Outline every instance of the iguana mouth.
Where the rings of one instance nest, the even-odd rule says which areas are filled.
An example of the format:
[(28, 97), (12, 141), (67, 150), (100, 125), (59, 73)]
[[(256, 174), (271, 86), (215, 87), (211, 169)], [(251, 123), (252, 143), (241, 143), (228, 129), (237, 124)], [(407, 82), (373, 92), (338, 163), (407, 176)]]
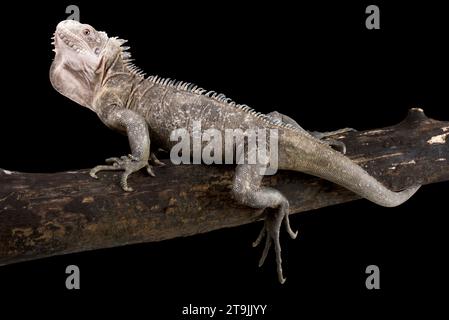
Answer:
[(65, 45), (78, 53), (82, 53), (86, 51), (86, 50), (83, 46), (83, 40), (66, 28), (60, 27), (56, 30), (55, 35), (55, 48), (60, 44), (56, 41), (61, 40)]

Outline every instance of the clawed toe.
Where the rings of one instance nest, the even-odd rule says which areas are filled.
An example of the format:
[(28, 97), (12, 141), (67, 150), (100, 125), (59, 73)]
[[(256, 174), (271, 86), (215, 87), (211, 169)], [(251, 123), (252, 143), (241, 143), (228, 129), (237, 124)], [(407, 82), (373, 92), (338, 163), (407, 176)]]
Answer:
[(268, 236), (264, 239), (266, 239), (264, 249), (262, 253), (261, 257), (258, 264), (259, 267), (262, 267), (265, 261), (268, 254), (270, 247), (271, 249), (272, 241), (273, 241), (271, 237), (269, 236)]
[(116, 157), (113, 157), (105, 159), (105, 162), (108, 164), (118, 164), (121, 160), (121, 158)]
[(154, 177), (156, 176), (153, 170), (153, 167), (151, 165), (147, 165), (146, 168), (147, 171), (150, 176)]
[(108, 165), (100, 165), (93, 168), (89, 173), (92, 178), (98, 179), (97, 173), (101, 171), (117, 171), (122, 170), (126, 171), (121, 175), (120, 185), (124, 191), (130, 192), (134, 190), (128, 186), (127, 180), (130, 175), (135, 172), (145, 167), (150, 175), (155, 176), (155, 175), (151, 167), (148, 163), (148, 161), (141, 160), (137, 157), (132, 155), (126, 155), (128, 156), (116, 157), (112, 157), (105, 160)]
[(265, 225), (264, 225), (261, 230), (257, 238), (252, 244), (253, 247), (257, 247), (266, 234), (266, 229)]
[(151, 153), (150, 156), (151, 161), (150, 159), (151, 164), (161, 167), (166, 165), (166, 164), (162, 162), (156, 157), (155, 153)]
[(127, 180), (129, 176), (132, 172), (128, 170), (126, 170), (124, 174), (123, 172), (121, 179), (120, 184), (123, 190), (128, 192), (132, 192), (133, 190), (133, 188), (129, 187), (127, 181)]
[(298, 234), (298, 231), (293, 231), (290, 225), (289, 216), (287, 213), (284, 218), (284, 222), (286, 229), (286, 230), (292, 240), (296, 239)]
[(94, 169), (96, 168), (94, 168), (90, 170), (89, 174), (92, 178), (97, 179), (98, 179), (98, 175), (97, 177), (96, 172)]
[(346, 154), (346, 144), (341, 141), (340, 141), (333, 139), (328, 138), (322, 141), (324, 141), (325, 142), (333, 148), (343, 154)]
[(113, 165), (101, 165), (97, 166), (90, 170), (89, 174), (92, 178), (97, 179), (98, 179), (97, 173), (101, 171), (112, 171), (119, 170), (119, 169), (115, 164)]
[(282, 222), (284, 222), (287, 232), (292, 239), (295, 239), (299, 233), (297, 231), (295, 232), (291, 229), (288, 217), (287, 209), (284, 208), (280, 210), (275, 214), (265, 217), (264, 225), (257, 238), (253, 243), (253, 248), (259, 245), (265, 236), (265, 245), (261, 257), (259, 261), (259, 268), (263, 265), (265, 261), (269, 251), (273, 243), (275, 247), (276, 262), (277, 268), (278, 280), (282, 285), (287, 279), (283, 277), (282, 262), (281, 254), (280, 233), (280, 229)]

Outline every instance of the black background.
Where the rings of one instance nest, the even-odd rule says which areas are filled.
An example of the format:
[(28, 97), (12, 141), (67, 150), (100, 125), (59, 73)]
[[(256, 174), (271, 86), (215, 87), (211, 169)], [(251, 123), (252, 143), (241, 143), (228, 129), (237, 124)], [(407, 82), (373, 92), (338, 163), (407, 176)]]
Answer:
[[(447, 23), (443, 8), (425, 1), (413, 4), (405, 2), (394, 5), (376, 1), (381, 13), (381, 30), (365, 29), (365, 7), (371, 3), (321, 2), (292, 4), (277, 2), (247, 4), (226, 2), (177, 4), (148, 1), (129, 2), (63, 2), (56, 4), (39, 3), (2, 5), (2, 71), (3, 85), (0, 118), (1, 168), (32, 172), (50, 172), (94, 167), (108, 157), (128, 153), (127, 139), (106, 128), (91, 111), (80, 107), (54, 91), (48, 79), (48, 71), (53, 55), (50, 38), (57, 23), (66, 18), (65, 7), (77, 3), (81, 12), (81, 22), (128, 40), (137, 65), (148, 73), (193, 82), (207, 89), (213, 89), (263, 112), (275, 110), (288, 114), (309, 130), (326, 131), (349, 126), (361, 130), (391, 125), (403, 120), (409, 107), (422, 107), (429, 117), (449, 121)], [(361, 317), (374, 313), (387, 314), (383, 307), (394, 306), (399, 313), (424, 307), (424, 297), (430, 297), (438, 305), (436, 290), (447, 288), (447, 228), (442, 220), (447, 213), (448, 182), (424, 187), (408, 202), (397, 208), (386, 209), (363, 200), (293, 216), (290, 221), (301, 234), (295, 242), (283, 236), (284, 269), (288, 280), (284, 286), (278, 285), (272, 253), (262, 269), (256, 267), (261, 252), (250, 247), (261, 225), (255, 224), (181, 239), (75, 254), (0, 267), (0, 308), (15, 300), (25, 306), (18, 311), (50, 314), (54, 305), (66, 307), (70, 314), (82, 311), (84, 306), (94, 306), (101, 312), (143, 313), (147, 319), (180, 319), (183, 305), (268, 304), (269, 316), (296, 318), (309, 308), (316, 314), (328, 311), (354, 312), (361, 305), (365, 310), (356, 313)], [(65, 266), (76, 264), (81, 268), (81, 291), (65, 290)], [(365, 288), (365, 267), (371, 264), (379, 265), (381, 272), (381, 290), (370, 291)]]

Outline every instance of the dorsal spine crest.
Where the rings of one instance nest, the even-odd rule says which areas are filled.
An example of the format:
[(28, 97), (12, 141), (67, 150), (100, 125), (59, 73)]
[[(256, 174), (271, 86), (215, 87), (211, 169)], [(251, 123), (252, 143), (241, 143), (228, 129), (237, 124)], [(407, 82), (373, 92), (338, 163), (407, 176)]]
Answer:
[[(132, 59), (129, 51), (130, 47), (126, 46), (121, 46), (121, 55), (124, 66), (128, 72), (147, 81), (163, 86), (173, 88), (179, 90), (193, 93), (203, 95), (221, 103), (223, 103), (242, 111), (250, 114), (267, 123), (294, 131), (298, 131), (298, 129), (291, 125), (285, 123), (278, 119), (274, 119), (262, 113), (256, 111), (247, 105), (245, 104), (238, 104), (225, 95), (212, 90), (208, 91), (192, 83), (184, 81), (180, 81), (169, 78), (165, 78), (155, 75), (148, 76), (145, 80), (145, 73), (133, 63), (134, 59)], [(126, 40), (116, 39), (122, 44), (126, 42)]]

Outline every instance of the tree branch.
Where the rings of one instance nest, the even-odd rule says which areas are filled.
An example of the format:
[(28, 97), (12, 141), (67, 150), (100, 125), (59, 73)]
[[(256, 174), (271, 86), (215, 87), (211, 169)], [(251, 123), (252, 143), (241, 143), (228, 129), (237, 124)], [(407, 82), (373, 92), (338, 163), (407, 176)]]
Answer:
[[(252, 222), (260, 218), (255, 210), (236, 204), (229, 195), (234, 171), (232, 166), (174, 166), (165, 161), (168, 165), (157, 170), (157, 177), (153, 178), (141, 173), (133, 175), (129, 182), (137, 191), (124, 193), (118, 185), (119, 173), (102, 173), (99, 180), (90, 179), (87, 170), (41, 174), (12, 172), (0, 169), (0, 265), (50, 256), (94, 249), (119, 246), (134, 243), (156, 241), (206, 232), (217, 229), (236, 226)], [(449, 123), (427, 119), (421, 109), (412, 109), (404, 121), (392, 127), (361, 132), (351, 132), (334, 137), (344, 142), (348, 150), (347, 155), (388, 187), (397, 190), (417, 184), (426, 184), (449, 180)], [(356, 195), (334, 184), (304, 174), (292, 172), (281, 172), (264, 179), (264, 184), (280, 189), (289, 200), (292, 213), (302, 212), (358, 199)]]

